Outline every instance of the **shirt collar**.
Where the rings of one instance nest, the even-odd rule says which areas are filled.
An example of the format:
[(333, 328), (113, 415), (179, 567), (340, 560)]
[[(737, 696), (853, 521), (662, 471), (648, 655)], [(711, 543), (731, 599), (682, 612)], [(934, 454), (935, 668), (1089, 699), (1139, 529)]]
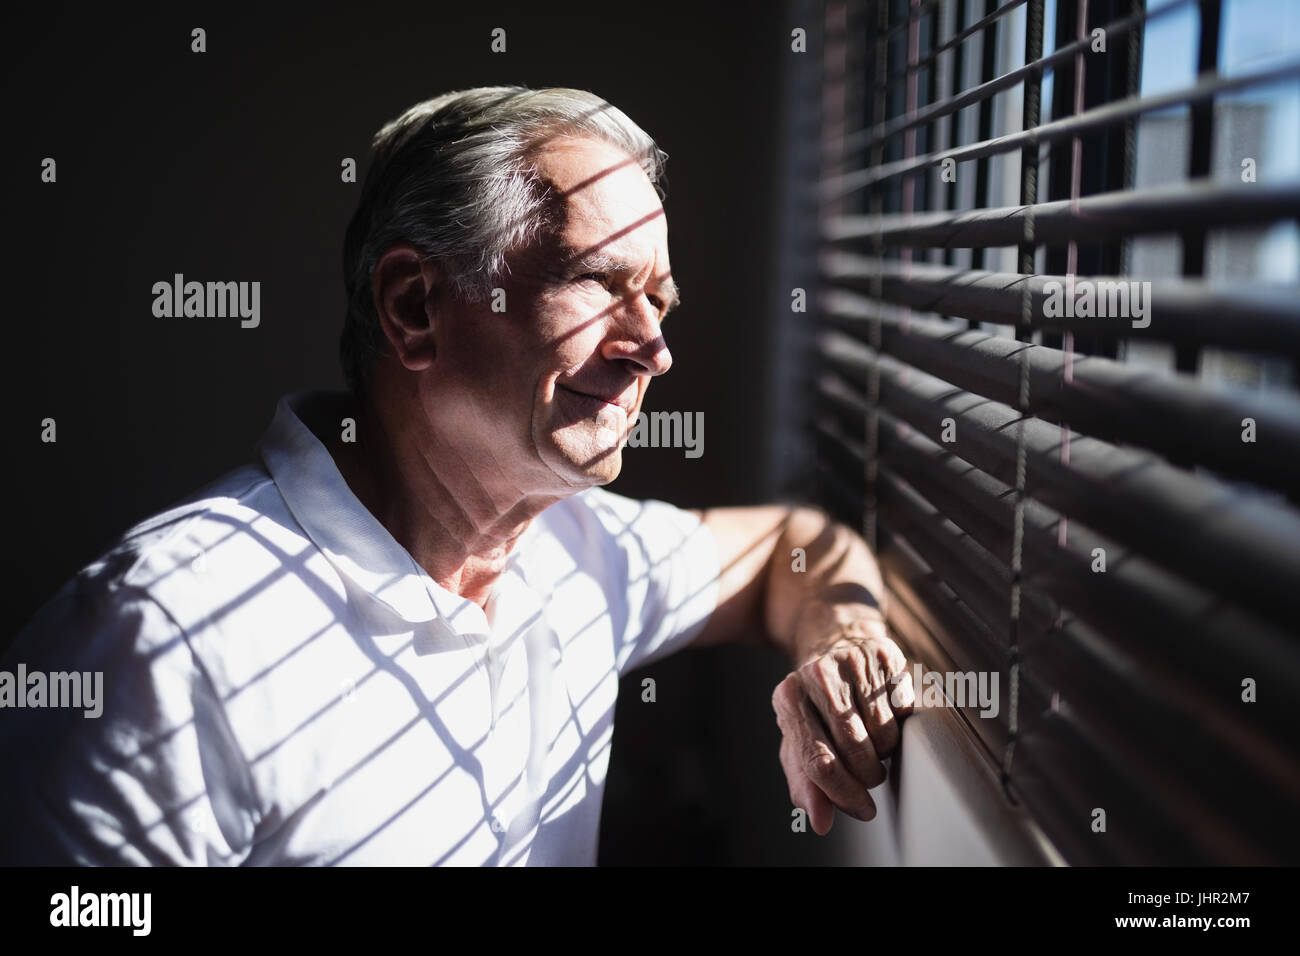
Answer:
[[(307, 422), (324, 423), (323, 427), (340, 427), (348, 395), (342, 391), (306, 391), (282, 397), (271, 424), (258, 445), (258, 452), (294, 518), (334, 567), (359, 590), (409, 624), (438, 622), (461, 636), (489, 640), (492, 629), (482, 607), (441, 587), (417, 564), (409, 553), (353, 494), (328, 451)], [(516, 543), (511, 561), (501, 579), (502, 590), (517, 598), (523, 578), (519, 563), (520, 552), (537, 523), (536, 519)], [(493, 598), (501, 596), (495, 587)]]

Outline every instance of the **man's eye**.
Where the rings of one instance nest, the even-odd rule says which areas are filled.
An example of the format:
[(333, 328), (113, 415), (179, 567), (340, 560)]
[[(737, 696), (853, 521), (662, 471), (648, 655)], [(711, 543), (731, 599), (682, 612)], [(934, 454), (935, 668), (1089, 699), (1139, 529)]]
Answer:
[(587, 280), (594, 281), (603, 286), (607, 283), (608, 275), (602, 272), (589, 272), (576, 277), (576, 281)]

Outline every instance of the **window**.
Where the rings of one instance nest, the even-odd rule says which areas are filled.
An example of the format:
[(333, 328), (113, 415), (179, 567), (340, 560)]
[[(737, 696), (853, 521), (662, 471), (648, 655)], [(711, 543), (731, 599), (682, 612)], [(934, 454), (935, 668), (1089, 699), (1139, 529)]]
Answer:
[(1300, 859), (1300, 765), (1293, 702), (1300, 699), (1300, 157), (1300, 6), (1275, 0), (939, 0), (833, 0), (800, 8), (820, 18), (818, 84), (791, 84), (819, 125), (813, 260), (791, 276), (814, 291), (804, 330), (811, 372), (806, 420), (816, 498), (875, 544), (894, 595), (893, 628), (929, 669), (998, 675), (1002, 702), (995, 717), (961, 707), (972, 740), (1000, 776), (1007, 799), (1024, 807), (1069, 863), (1275, 863)]

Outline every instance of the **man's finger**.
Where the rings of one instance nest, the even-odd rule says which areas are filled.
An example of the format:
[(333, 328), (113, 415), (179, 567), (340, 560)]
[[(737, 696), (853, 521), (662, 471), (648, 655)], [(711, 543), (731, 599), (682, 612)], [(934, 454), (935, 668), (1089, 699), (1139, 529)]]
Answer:
[(826, 835), (831, 828), (834, 814), (834, 807), (827, 796), (809, 780), (797, 761), (795, 746), (789, 738), (783, 738), (780, 750), (780, 758), (783, 770), (786, 775), (791, 804), (805, 812), (814, 831), (819, 835)]
[(856, 706), (865, 719), (866, 727), (879, 758), (887, 757), (896, 749), (899, 739), (899, 728), (894, 712), (891, 708), (890, 693), (893, 688), (889, 681), (889, 676), (881, 665), (873, 650), (868, 648), (846, 659), (843, 664), (846, 682), (853, 690)]
[(890, 696), (891, 708), (898, 717), (902, 717), (913, 712), (918, 703), (912, 678), (911, 673), (905, 669), (896, 672), (890, 679)]
[(887, 682), (889, 687), (889, 702), (892, 710), (896, 717), (901, 718), (911, 713), (917, 704), (913, 683), (906, 656), (896, 643), (891, 641), (885, 645), (876, 647), (876, 651), (886, 671)]
[(858, 819), (869, 820), (875, 817), (876, 807), (863, 783), (851, 772), (843, 758), (838, 753), (796, 674), (792, 674), (779, 685), (772, 698), (782, 729), (792, 746), (790, 761), (836, 806)]
[(804, 666), (798, 673), (810, 699), (820, 716), (820, 723), (829, 730), (837, 752), (853, 776), (868, 788), (878, 786), (884, 781), (886, 773), (855, 695), (851, 681), (842, 669), (840, 662), (827, 655)]

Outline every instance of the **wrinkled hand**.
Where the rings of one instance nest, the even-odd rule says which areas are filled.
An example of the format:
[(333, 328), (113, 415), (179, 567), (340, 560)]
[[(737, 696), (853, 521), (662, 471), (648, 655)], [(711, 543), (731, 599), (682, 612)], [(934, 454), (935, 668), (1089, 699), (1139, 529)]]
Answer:
[(867, 790), (882, 783), (887, 776), (882, 760), (893, 752), (900, 739), (899, 720), (914, 709), (915, 697), (905, 655), (887, 635), (884, 623), (878, 620), (838, 622), (825, 637), (815, 641), (800, 663), (776, 688), (771, 699), (783, 737), (779, 753), (793, 804), (807, 812), (814, 831), (823, 836), (830, 830), (835, 807), (860, 820), (872, 820), (877, 808)]

